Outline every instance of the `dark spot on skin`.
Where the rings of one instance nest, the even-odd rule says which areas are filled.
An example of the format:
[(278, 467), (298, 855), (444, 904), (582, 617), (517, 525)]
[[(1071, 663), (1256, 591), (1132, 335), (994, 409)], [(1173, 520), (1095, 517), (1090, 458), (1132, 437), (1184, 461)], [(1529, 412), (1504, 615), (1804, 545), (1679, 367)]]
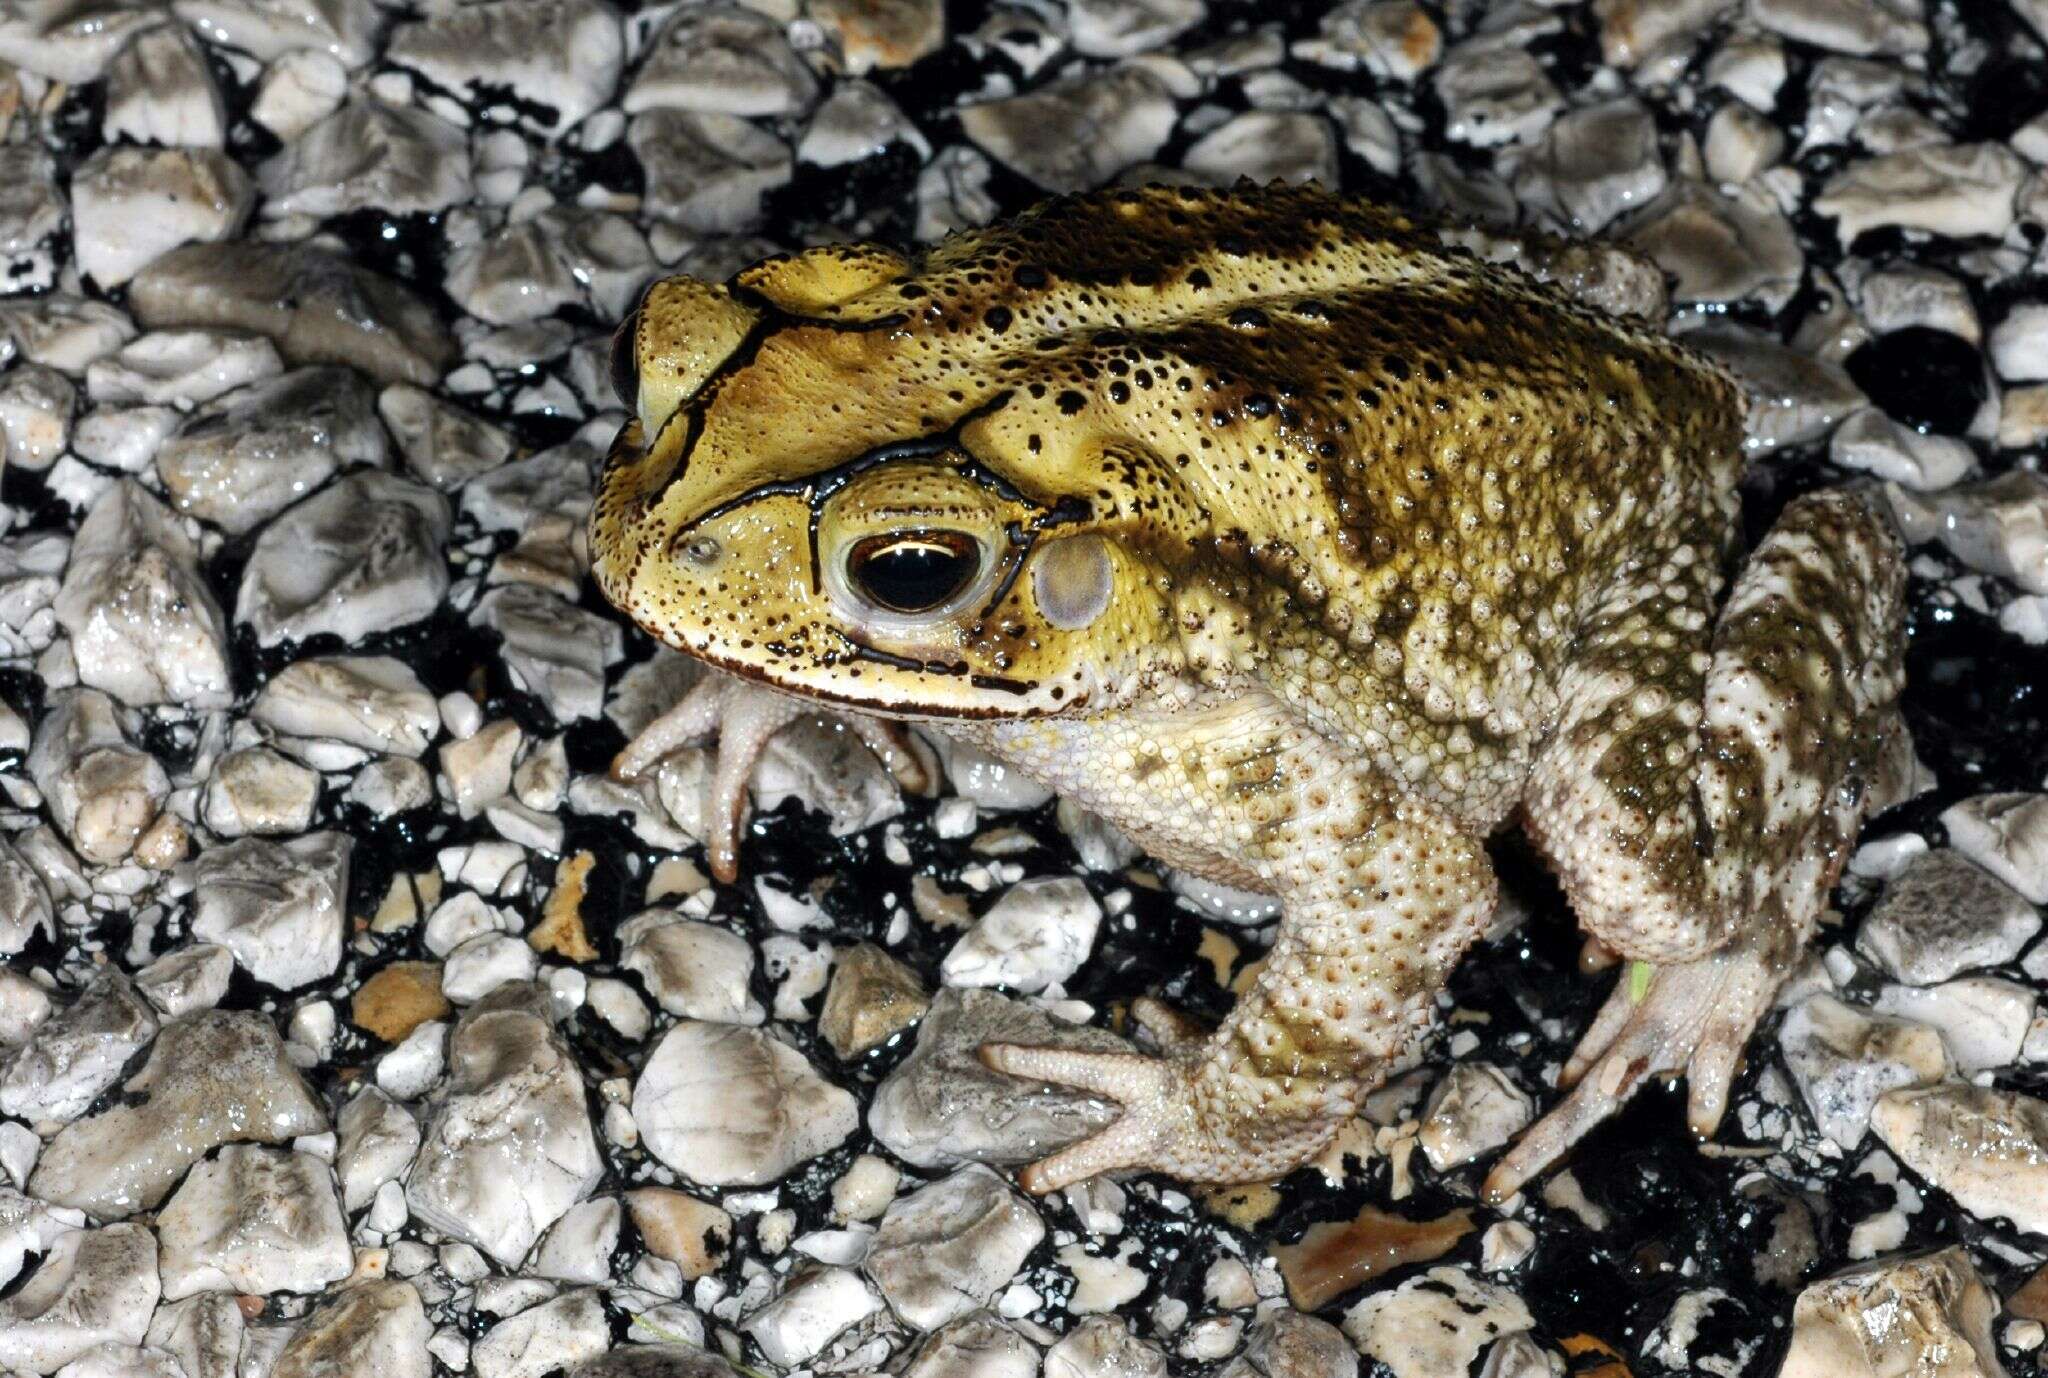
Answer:
[(1386, 373), (1398, 381), (1405, 381), (1410, 377), (1411, 373), (1410, 365), (1405, 358), (1399, 355), (1387, 355), (1383, 360), (1383, 367)]
[(1268, 325), (1268, 318), (1262, 310), (1254, 307), (1244, 307), (1234, 311), (1228, 317), (1228, 324), (1241, 329), (1262, 329)]
[(1037, 289), (1045, 287), (1050, 279), (1044, 267), (1033, 264), (1026, 264), (1017, 268), (1014, 275), (1014, 281), (1018, 286), (1029, 289)]
[(1212, 284), (1212, 280), (1205, 270), (1197, 268), (1190, 271), (1185, 280), (1187, 285), (1190, 289), (1199, 291), (1208, 289)]
[(1129, 386), (1120, 381), (1111, 384), (1108, 392), (1111, 402), (1121, 405), (1127, 402), (1131, 396)]
[(1079, 391), (1069, 389), (1061, 392), (1056, 400), (1062, 414), (1069, 416), (1077, 414), (1086, 407), (1086, 399)]
[(984, 321), (988, 328), (998, 334), (1004, 333), (1012, 323), (1013, 315), (1009, 308), (1002, 306), (991, 307), (985, 314)]

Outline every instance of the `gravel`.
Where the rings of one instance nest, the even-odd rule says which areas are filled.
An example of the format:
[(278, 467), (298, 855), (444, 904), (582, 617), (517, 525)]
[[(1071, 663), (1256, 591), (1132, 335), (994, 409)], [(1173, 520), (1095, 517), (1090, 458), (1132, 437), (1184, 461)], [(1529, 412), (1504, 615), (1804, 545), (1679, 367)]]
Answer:
[[(0, 8), (0, 1276), (0, 1370), (81, 1378), (729, 1377), (737, 1372), (1548, 1378), (1565, 1370), (1722, 1378), (2041, 1374), (2048, 1345), (2048, 707), (2048, 9), (2037, 0), (1358, 0), (1290, 7), (1231, 0), (760, 0), (682, 5), (536, 0), (389, 7), (370, 0), (37, 1)], [(1533, 1190), (1495, 1208), (1474, 1193), (1500, 1146), (1543, 1107), (1596, 998), (1559, 897), (1507, 846), (1503, 914), (1444, 994), (1446, 1018), (1325, 1157), (1282, 1183), (1209, 1189), (1143, 1176), (1027, 1199), (1005, 1172), (1107, 1123), (1109, 1105), (988, 1073), (974, 1051), (989, 1038), (1118, 1049), (1125, 1003), (1147, 992), (1214, 1019), (1271, 936), (1271, 908), (1173, 875), (1005, 767), (941, 742), (942, 794), (912, 799), (847, 735), (804, 721), (777, 736), (757, 774), (737, 885), (705, 876), (707, 752), (616, 782), (611, 758), (694, 678), (594, 595), (584, 534), (595, 470), (623, 418), (608, 379), (610, 330), (654, 276), (723, 276), (764, 253), (854, 237), (932, 240), (1054, 193), (1149, 179), (1307, 178), (1477, 221), (1458, 241), (1495, 257), (1506, 229), (1619, 241), (1649, 263), (1557, 247), (1530, 268), (1678, 332), (1734, 369), (1749, 395), (1750, 529), (1818, 483), (1880, 483), (1914, 544), (1907, 712), (1929, 787), (1867, 828), (1821, 940), (1755, 1041), (1714, 1144), (1693, 1142), (1676, 1096), (1648, 1094)], [(1309, 1266), (1344, 1287), (1297, 1311), (1288, 1269)]]

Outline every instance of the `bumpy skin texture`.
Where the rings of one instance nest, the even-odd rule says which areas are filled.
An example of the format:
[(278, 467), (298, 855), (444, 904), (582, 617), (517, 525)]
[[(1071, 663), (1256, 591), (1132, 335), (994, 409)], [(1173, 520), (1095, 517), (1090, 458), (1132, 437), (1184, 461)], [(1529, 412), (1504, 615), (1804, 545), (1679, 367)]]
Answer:
[[(622, 332), (620, 383), (639, 413), (614, 446), (593, 514), (595, 570), (606, 595), (662, 640), (758, 685), (861, 716), (919, 720), (974, 741), (1113, 820), (1162, 860), (1282, 898), (1285, 917), (1271, 957), (1223, 1027), (1202, 1037), (1149, 1001), (1137, 1010), (1164, 1050), (1159, 1059), (1001, 1046), (983, 1052), (998, 1070), (1085, 1087), (1123, 1103), (1119, 1123), (1025, 1172), (1034, 1190), (1133, 1165), (1215, 1182), (1271, 1177), (1313, 1155), (1432, 1015), (1434, 998), (1496, 900), (1483, 839), (1518, 817), (1555, 868), (1583, 925), (1621, 956), (1659, 964), (1646, 993), (1619, 988), (1569, 1069), (1578, 1086), (1495, 1170), (1489, 1189), (1509, 1193), (1657, 1071), (1689, 1070), (1696, 1127), (1718, 1121), (1735, 1057), (1816, 917), (1859, 823), (1899, 779), (1900, 549), (1886, 516), (1856, 492), (1798, 501), (1735, 579), (1741, 404), (1724, 374), (1659, 334), (1448, 246), (1443, 229), (1361, 201), (1278, 186), (1222, 192), (1156, 188), (1059, 199), (911, 258), (868, 244), (767, 259), (720, 286), (676, 278), (657, 285)], [(878, 599), (869, 561), (906, 541), (945, 574)], [(701, 706), (665, 743), (710, 730)]]

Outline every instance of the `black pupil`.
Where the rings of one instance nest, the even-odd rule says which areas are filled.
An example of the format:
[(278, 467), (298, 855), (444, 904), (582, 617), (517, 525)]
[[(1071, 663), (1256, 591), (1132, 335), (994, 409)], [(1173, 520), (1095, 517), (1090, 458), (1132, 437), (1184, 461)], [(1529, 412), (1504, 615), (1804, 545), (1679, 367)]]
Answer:
[(911, 613), (927, 611), (947, 603), (968, 584), (978, 570), (978, 549), (972, 539), (952, 531), (870, 537), (856, 545), (848, 561), (849, 573), (861, 592), (875, 604), (890, 611)]

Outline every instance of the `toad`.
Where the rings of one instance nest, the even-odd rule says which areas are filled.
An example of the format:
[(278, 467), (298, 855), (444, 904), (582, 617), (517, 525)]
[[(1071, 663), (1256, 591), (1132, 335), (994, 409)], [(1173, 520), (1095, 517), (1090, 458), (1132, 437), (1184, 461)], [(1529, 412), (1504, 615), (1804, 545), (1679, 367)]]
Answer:
[(1132, 1006), (1158, 1055), (988, 1045), (993, 1069), (1114, 1099), (1121, 1118), (1021, 1174), (1038, 1193), (1123, 1167), (1218, 1183), (1272, 1178), (1316, 1155), (1433, 1017), (1446, 979), (1496, 908), (1488, 836), (1518, 825), (1556, 874), (1583, 930), (1628, 966), (1562, 1073), (1568, 1092), (1491, 1170), (1489, 1192), (1511, 1194), (1653, 1076), (1683, 1073), (1693, 1129), (1714, 1130), (1745, 1042), (1814, 926), (1864, 816), (1895, 797), (1911, 752), (1901, 723), (1903, 551), (1875, 498), (1843, 489), (1799, 497), (1753, 550), (1740, 549), (1741, 398), (1723, 371), (1646, 324), (1603, 313), (1513, 267), (1484, 264), (1433, 223), (1307, 187), (1230, 189), (1147, 188), (1065, 197), (918, 252), (852, 243), (766, 258), (719, 284), (675, 277), (653, 285), (621, 332), (613, 371), (631, 416), (608, 459), (591, 519), (595, 575), (605, 595), (655, 637), (719, 669), (628, 747), (619, 768), (638, 771), (681, 744), (719, 735), (713, 868), (732, 876), (748, 767), (774, 729), (820, 706), (840, 715), (912, 784), (924, 769), (901, 735), (907, 722), (972, 743), (1110, 820), (1163, 863), (1280, 899), (1278, 938), (1225, 1022), (1203, 1031), (1153, 998)]

